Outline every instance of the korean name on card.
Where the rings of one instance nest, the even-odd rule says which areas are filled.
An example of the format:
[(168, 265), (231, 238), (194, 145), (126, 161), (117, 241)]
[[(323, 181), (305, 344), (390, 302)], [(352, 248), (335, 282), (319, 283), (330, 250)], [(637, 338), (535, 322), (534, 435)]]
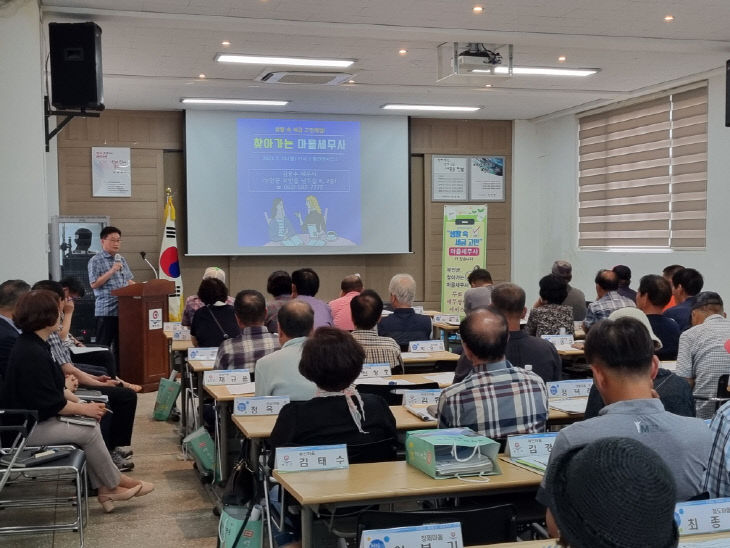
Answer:
[(181, 322), (163, 322), (163, 331), (168, 332), (172, 332), (176, 329), (178, 329), (182, 326)]
[(513, 458), (543, 456), (549, 456), (557, 436), (557, 432), (555, 433), (532, 434), (508, 436), (508, 446), (509, 456)]
[(542, 335), (541, 338), (551, 343), (556, 347), (563, 346), (569, 346), (574, 343), (574, 339), (573, 335)]
[(392, 375), (391, 366), (387, 363), (379, 363), (377, 364), (364, 364), (359, 378), (389, 377)]
[(413, 547), (442, 548), (460, 548), (464, 546), (462, 536), (461, 525), (458, 521), (453, 523), (430, 524), (415, 526), (363, 531), (359, 548), (409, 548)]
[(458, 315), (444, 314), (436, 314), (433, 319), (435, 323), (458, 324), (460, 323), (460, 318)]
[(188, 353), (187, 360), (215, 360), (217, 355), (218, 347), (195, 347), (188, 349)]
[(349, 466), (346, 444), (338, 444), (336, 445), (308, 446), (298, 447), (278, 447), (276, 450), (276, 468), (281, 472), (290, 472), (337, 469), (347, 469)]
[(422, 314), (424, 313), (424, 309), (423, 306), (414, 306), (413, 308), (415, 313), (418, 314)]
[(444, 341), (442, 340), (429, 340), (425, 341), (413, 341), (409, 342), (409, 352), (419, 353), (420, 352), (437, 352), (445, 350)]
[(404, 406), (419, 405), (433, 405), (437, 404), (442, 391), (439, 389), (426, 389), (422, 390), (403, 390), (403, 396), (402, 405)]
[(239, 384), (246, 384), (251, 382), (250, 371), (247, 369), (232, 369), (230, 370), (216, 370), (204, 372), (203, 380), (204, 386), (236, 385)]
[(685, 535), (705, 533), (710, 533), (730, 530), (730, 498), (720, 498), (707, 500), (683, 502), (678, 503), (675, 508), (675, 520), (678, 526), (680, 535)]
[(576, 379), (574, 380), (568, 380), (551, 382), (547, 383), (548, 393), (548, 398), (562, 398), (587, 397), (593, 384), (593, 379)]
[(290, 402), (289, 396), (261, 396), (257, 397), (236, 397), (234, 400), (234, 415), (239, 416), (274, 415), (278, 415), (281, 409)]

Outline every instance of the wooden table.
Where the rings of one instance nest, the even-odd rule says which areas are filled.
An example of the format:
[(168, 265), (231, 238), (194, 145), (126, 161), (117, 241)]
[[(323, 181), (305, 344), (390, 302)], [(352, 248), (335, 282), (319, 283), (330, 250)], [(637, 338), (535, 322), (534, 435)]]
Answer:
[(499, 460), (502, 475), (488, 476), (489, 482), (467, 482), (457, 479), (445, 479), (435, 480), (403, 461), (351, 465), (348, 469), (308, 472), (280, 473), (275, 469), (273, 475), (283, 488), (301, 504), (302, 546), (308, 548), (312, 546), (311, 531), (313, 516), (320, 506), (344, 507), (357, 505), (400, 502), (458, 495), (472, 495), (488, 493), (536, 491), (541, 480), (540, 475)]
[[(234, 399), (241, 396), (253, 396), (253, 393), (241, 394), (232, 395), (226, 386), (204, 386), (202, 389), (215, 399), (216, 418), (219, 426), (219, 435), (215, 437), (216, 448), (221, 468), (221, 481), (225, 482), (229, 470), (228, 447), (228, 424), (232, 416), (232, 411), (231, 407)], [(203, 383), (199, 379), (199, 392)]]
[(422, 356), (414, 356), (404, 357), (403, 360), (406, 365), (413, 364), (431, 363), (439, 361), (457, 362), (461, 355), (446, 351), (439, 351), (437, 352), (432, 352), (422, 353)]

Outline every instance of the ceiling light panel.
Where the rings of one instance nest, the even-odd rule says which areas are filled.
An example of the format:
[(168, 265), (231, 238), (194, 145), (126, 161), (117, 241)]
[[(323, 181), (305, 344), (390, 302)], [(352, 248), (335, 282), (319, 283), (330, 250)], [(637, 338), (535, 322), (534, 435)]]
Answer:
[(299, 66), (312, 67), (335, 68), (345, 68), (351, 66), (355, 60), (347, 59), (324, 59), (308, 58), (286, 57), (246, 55), (218, 53), (214, 59), (220, 63), (251, 64), (275, 66)]

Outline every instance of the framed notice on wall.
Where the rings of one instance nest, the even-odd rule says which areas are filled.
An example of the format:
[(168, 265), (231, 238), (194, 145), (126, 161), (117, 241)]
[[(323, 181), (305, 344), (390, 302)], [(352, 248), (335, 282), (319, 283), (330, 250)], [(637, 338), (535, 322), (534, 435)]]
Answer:
[(92, 147), (92, 196), (97, 197), (131, 197), (131, 149), (126, 147)]
[(433, 156), (432, 157), (432, 202), (497, 202), (505, 200), (505, 179), (504, 174), (505, 158), (501, 156)]

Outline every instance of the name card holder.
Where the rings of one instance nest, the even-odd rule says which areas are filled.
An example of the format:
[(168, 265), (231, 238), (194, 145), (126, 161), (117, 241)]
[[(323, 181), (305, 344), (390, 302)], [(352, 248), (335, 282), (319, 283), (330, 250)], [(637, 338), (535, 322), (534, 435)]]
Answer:
[(553, 399), (560, 399), (582, 397), (586, 397), (588, 396), (593, 385), (593, 379), (575, 379), (573, 380), (567, 380), (551, 382), (547, 383), (548, 394), (548, 398)]
[(436, 323), (454, 324), (458, 325), (460, 322), (460, 315), (440, 314), (436, 314), (432, 320)]
[(707, 500), (683, 502), (677, 504), (675, 508), (675, 520), (677, 523), (680, 535), (688, 535), (704, 533), (713, 533), (730, 530), (730, 498), (720, 498)]
[(339, 444), (335, 445), (310, 446), (294, 447), (280, 447), (276, 449), (276, 468), (281, 472), (294, 472), (339, 469), (345, 469), (349, 468), (349, 464), (346, 446), (345, 444)]
[(423, 314), (424, 312), (424, 307), (422, 306), (413, 306), (414, 312), (417, 314)]
[(180, 329), (182, 326), (181, 322), (163, 322), (163, 331), (168, 332), (172, 332), (176, 330), (176, 329)]
[(425, 405), (433, 405), (437, 404), (442, 391), (439, 389), (426, 389), (422, 390), (402, 390), (403, 395), (402, 406)]
[(246, 384), (251, 382), (250, 371), (247, 369), (233, 369), (231, 370), (216, 370), (204, 372), (203, 379), (204, 386), (211, 386), (234, 385)]
[(406, 548), (413, 547), (444, 548), (460, 548), (464, 547), (462, 536), (461, 525), (458, 521), (453, 523), (433, 524), (426, 525), (373, 530), (365, 530), (362, 534), (359, 548), (370, 548), (374, 547), (385, 548)]
[(173, 330), (173, 340), (192, 340), (191, 334), (189, 328), (181, 326)]
[(507, 443), (508, 455), (513, 458), (528, 457), (545, 457), (549, 456), (557, 436), (557, 432), (553, 433), (531, 434), (522, 435), (508, 436)]
[(258, 397), (236, 397), (234, 400), (234, 415), (239, 416), (250, 416), (273, 415), (278, 415), (282, 408), (290, 402), (289, 396), (260, 396)]
[(572, 345), (575, 341), (573, 335), (568, 334), (566, 335), (542, 335), (541, 338), (548, 341), (556, 347), (563, 347)]
[(444, 340), (427, 340), (425, 341), (413, 341), (409, 342), (409, 352), (416, 353), (424, 353), (445, 351)]
[(378, 363), (376, 364), (365, 364), (363, 365), (361, 373), (358, 378), (363, 379), (379, 377), (388, 377), (392, 376), (391, 366), (387, 363)]
[(218, 347), (195, 347), (190, 349), (189, 347), (187, 357), (188, 361), (197, 360), (215, 360), (217, 355)]

